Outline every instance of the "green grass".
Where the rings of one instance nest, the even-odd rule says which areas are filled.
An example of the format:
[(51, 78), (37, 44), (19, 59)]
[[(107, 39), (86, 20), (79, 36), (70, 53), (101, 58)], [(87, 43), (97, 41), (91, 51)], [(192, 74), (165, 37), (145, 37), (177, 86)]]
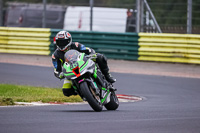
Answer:
[(14, 105), (14, 102), (37, 102), (39, 101), (44, 103), (53, 102), (80, 102), (83, 100), (78, 96), (65, 97), (62, 92), (62, 89), (50, 88), (38, 87), (28, 86), (16, 85), (4, 84), (0, 84), (0, 106), (10, 105)]

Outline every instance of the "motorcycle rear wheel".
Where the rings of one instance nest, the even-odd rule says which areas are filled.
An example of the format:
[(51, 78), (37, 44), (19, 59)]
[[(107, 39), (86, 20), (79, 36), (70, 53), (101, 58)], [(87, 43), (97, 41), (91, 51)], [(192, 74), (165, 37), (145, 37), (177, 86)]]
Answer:
[(119, 102), (117, 97), (115, 93), (116, 92), (111, 92), (110, 98), (110, 102), (106, 104), (105, 103), (105, 108), (108, 110), (116, 110), (119, 106)]
[(93, 110), (98, 112), (102, 111), (103, 107), (102, 103), (101, 102), (100, 98), (98, 99), (99, 96), (95, 96), (97, 95), (92, 92), (93, 91), (91, 87), (88, 86), (87, 82), (82, 82), (80, 85), (81, 91), (83, 95), (86, 99), (89, 104), (93, 109)]

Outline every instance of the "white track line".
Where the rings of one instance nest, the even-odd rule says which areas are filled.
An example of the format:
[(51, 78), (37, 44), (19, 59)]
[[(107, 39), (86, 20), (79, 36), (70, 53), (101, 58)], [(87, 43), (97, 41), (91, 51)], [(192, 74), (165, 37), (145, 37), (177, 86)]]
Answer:
[[(73, 103), (67, 102), (63, 103), (57, 102), (44, 103), (40, 102), (15, 102), (16, 105), (12, 106), (0, 106), (1, 107), (12, 107), (27, 106), (40, 106), (55, 105), (74, 105), (89, 104), (86, 102), (81, 102)], [(135, 96), (131, 95), (117, 94), (117, 96), (119, 100), (119, 102), (134, 102), (142, 100), (142, 98)]]

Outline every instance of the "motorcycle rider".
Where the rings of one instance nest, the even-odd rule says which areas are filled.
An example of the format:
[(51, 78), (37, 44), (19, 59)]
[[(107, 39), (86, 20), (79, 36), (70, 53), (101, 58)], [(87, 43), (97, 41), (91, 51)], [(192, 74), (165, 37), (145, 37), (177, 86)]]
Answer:
[[(64, 58), (65, 51), (66, 52), (71, 49), (74, 49), (80, 52), (82, 52), (88, 55), (91, 54), (93, 54), (97, 57), (95, 62), (98, 63), (99, 66), (107, 81), (111, 83), (113, 83), (117, 80), (113, 78), (109, 72), (109, 67), (108, 69), (107, 61), (106, 57), (102, 54), (98, 53), (94, 54), (96, 52), (93, 49), (86, 47), (82, 44), (78, 42), (72, 42), (72, 37), (70, 33), (66, 31), (61, 31), (57, 33), (57, 34), (54, 41), (55, 41), (57, 48), (52, 55), (52, 62), (54, 66), (54, 74), (57, 78), (62, 79), (64, 78), (64, 75), (62, 71), (62, 66), (65, 61)], [(65, 79), (64, 81), (63, 88), (63, 94), (66, 96), (77, 95), (72, 87), (72, 82), (69, 80)]]

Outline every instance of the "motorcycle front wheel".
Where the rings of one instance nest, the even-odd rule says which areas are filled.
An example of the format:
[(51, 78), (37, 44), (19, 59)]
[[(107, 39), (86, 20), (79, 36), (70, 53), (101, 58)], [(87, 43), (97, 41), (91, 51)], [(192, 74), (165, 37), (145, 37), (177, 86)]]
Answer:
[(88, 86), (87, 82), (83, 82), (80, 84), (80, 88), (83, 95), (86, 99), (89, 104), (92, 108), (93, 110), (98, 112), (102, 111), (103, 107), (103, 106), (99, 97), (99, 96), (96, 95), (93, 90), (90, 86)]

